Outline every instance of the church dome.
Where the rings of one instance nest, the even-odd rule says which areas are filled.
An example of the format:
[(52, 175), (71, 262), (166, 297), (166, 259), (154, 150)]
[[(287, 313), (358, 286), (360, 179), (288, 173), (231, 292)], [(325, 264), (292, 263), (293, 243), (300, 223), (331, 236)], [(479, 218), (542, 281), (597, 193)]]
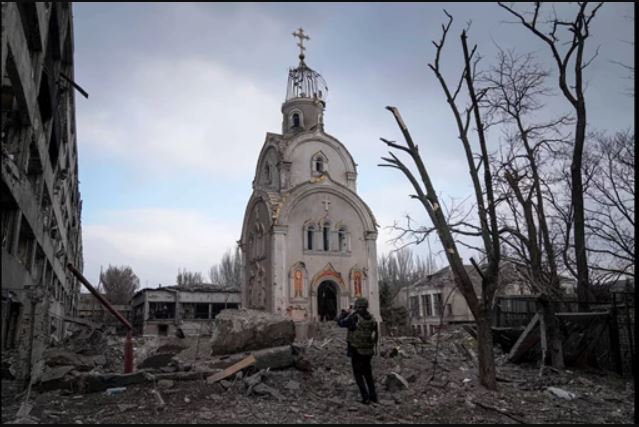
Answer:
[(309, 36), (305, 34), (303, 29), (299, 28), (297, 32), (291, 34), (300, 40), (297, 45), (300, 49), (299, 58), (300, 62), (297, 68), (289, 69), (289, 73), (286, 98), (285, 102), (299, 98), (316, 99), (325, 105), (328, 89), (325, 81), (321, 75), (307, 66), (304, 60), (305, 58), (304, 49), (305, 51), (304, 40), (310, 40)]
[(324, 79), (319, 73), (308, 67), (304, 61), (304, 55), (300, 54), (300, 62), (297, 68), (289, 69), (288, 83), (287, 88), (286, 101), (298, 98), (302, 98), (317, 99), (325, 104), (328, 92), (328, 88)]

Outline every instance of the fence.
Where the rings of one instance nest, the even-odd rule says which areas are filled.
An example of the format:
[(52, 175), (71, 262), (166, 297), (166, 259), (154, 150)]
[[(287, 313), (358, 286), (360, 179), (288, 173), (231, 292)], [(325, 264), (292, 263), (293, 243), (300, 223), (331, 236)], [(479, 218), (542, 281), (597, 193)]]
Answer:
[[(560, 323), (561, 332), (564, 338), (564, 356), (568, 364), (592, 366), (617, 372), (624, 375), (634, 374), (634, 365), (636, 350), (634, 336), (635, 302), (633, 293), (628, 292), (613, 292), (611, 302), (601, 303), (590, 303), (590, 310), (586, 313), (579, 313), (577, 301), (564, 301), (551, 303)], [(533, 296), (503, 296), (496, 298), (493, 325), (496, 329), (524, 330), (538, 312), (537, 299)]]

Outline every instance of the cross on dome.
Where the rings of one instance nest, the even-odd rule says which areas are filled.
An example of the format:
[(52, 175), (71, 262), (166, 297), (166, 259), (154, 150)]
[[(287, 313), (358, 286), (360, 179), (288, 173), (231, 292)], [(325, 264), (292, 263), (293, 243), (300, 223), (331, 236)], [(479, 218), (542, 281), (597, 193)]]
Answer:
[(304, 33), (303, 27), (299, 27), (298, 32), (293, 32), (292, 35), (297, 38), (299, 38), (299, 43), (297, 43), (297, 46), (300, 47), (300, 56), (299, 54), (300, 59), (303, 59), (305, 55), (304, 54), (304, 50), (307, 50), (306, 49), (303, 44), (304, 40), (310, 40), (310, 37)]

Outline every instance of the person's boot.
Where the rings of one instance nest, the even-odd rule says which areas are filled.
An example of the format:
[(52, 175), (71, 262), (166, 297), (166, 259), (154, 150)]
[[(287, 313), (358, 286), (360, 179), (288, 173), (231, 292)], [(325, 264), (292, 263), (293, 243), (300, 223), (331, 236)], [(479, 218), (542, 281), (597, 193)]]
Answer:
[(357, 376), (359, 377), (356, 377), (356, 382), (360, 391), (360, 393), (362, 397), (361, 403), (364, 404), (369, 404), (370, 400), (368, 392), (366, 388), (365, 382), (364, 380), (361, 376)]
[(374, 382), (372, 379), (370, 380), (367, 379), (366, 384), (367, 382), (368, 390), (368, 398), (370, 402), (376, 403), (379, 401), (378, 400), (375, 388)]

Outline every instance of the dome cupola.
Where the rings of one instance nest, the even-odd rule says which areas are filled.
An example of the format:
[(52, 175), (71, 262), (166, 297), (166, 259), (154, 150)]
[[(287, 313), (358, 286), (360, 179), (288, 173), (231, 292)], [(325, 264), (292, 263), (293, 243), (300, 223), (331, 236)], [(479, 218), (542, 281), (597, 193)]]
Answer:
[(282, 129), (283, 133), (292, 133), (323, 126), (323, 111), (325, 107), (328, 90), (325, 80), (320, 74), (309, 67), (305, 62), (305, 48), (303, 44), (304, 40), (311, 40), (300, 27), (297, 32), (292, 33), (294, 37), (299, 38), (298, 46), (300, 50), (299, 57), (300, 61), (297, 67), (289, 70), (286, 98), (282, 107), (283, 119)]

